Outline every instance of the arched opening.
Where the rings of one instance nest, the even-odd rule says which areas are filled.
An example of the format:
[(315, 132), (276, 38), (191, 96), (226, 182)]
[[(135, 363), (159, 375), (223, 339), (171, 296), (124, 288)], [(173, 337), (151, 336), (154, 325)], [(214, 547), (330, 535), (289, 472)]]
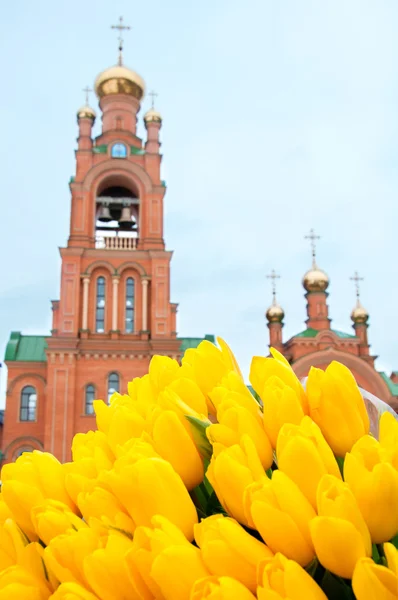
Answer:
[(95, 389), (94, 385), (90, 384), (88, 384), (85, 389), (85, 414), (88, 415), (93, 415), (94, 413), (94, 409), (93, 404), (95, 397)]
[(120, 381), (119, 374), (115, 372), (113, 372), (109, 374), (108, 379), (108, 405), (111, 397), (115, 392), (119, 392), (120, 388)]
[(20, 421), (36, 421), (37, 396), (36, 389), (32, 386), (28, 385), (23, 388), (21, 392), (20, 409)]
[(138, 193), (130, 183), (123, 178), (117, 177), (106, 180), (99, 188), (96, 200), (96, 231), (97, 247), (113, 249), (126, 249), (130, 247), (136, 247), (139, 225), (139, 200)]
[(101, 276), (97, 278), (96, 287), (96, 312), (95, 331), (98, 333), (105, 333), (105, 319), (106, 297), (106, 283), (104, 277)]
[(133, 277), (127, 277), (125, 285), (125, 333), (134, 333), (134, 327), (135, 305), (135, 282)]

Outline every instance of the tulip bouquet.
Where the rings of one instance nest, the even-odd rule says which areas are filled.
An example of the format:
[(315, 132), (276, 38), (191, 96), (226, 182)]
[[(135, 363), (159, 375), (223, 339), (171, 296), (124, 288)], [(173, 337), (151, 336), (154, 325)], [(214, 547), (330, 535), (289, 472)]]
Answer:
[(334, 361), (325, 371), (312, 367), (304, 389), (286, 359), (274, 349), (270, 358), (254, 357), (249, 375), (254, 394), (246, 386), (237, 363), (227, 344), (220, 338), (218, 347), (206, 341), (187, 351), (180, 364), (164, 356), (153, 356), (148, 374), (129, 383), (126, 395), (114, 393), (109, 404), (95, 400), (97, 430), (74, 436), (71, 463), (60, 464), (51, 454), (33, 451), (2, 467), (0, 503), (0, 600), (270, 600), (322, 600), (329, 599), (390, 600), (398, 598), (398, 423), (389, 411), (380, 417), (378, 439), (369, 433), (369, 419), (362, 396), (349, 369)]

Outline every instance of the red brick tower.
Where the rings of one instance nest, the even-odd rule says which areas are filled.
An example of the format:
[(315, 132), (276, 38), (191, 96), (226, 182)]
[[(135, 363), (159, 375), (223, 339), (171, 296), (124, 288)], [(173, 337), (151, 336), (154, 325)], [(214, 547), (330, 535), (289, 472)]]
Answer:
[[(284, 354), (299, 377), (306, 377), (311, 366), (325, 368), (333, 359), (341, 362), (351, 369), (359, 385), (394, 407), (398, 408), (398, 376), (396, 372), (389, 376), (383, 372), (378, 372), (375, 367), (376, 356), (371, 356), (367, 333), (369, 315), (360, 303), (358, 282), (362, 279), (356, 273), (351, 279), (355, 281), (357, 300), (351, 315), (355, 335), (345, 333), (331, 328), (327, 302), (329, 282), (328, 275), (317, 266), (315, 252), (315, 241), (320, 238), (311, 231), (306, 238), (311, 240), (312, 254), (312, 268), (304, 275), (303, 284), (306, 291), (307, 309), (306, 329), (283, 343), (282, 334), (284, 312), (275, 300), (275, 287), (273, 287), (273, 303), (266, 313), (270, 335), (270, 345), (275, 347)], [(274, 272), (269, 277), (275, 281), (276, 276)]]
[[(60, 299), (52, 302), (53, 322), (51, 336), (23, 336), (18, 332), (12, 333), (6, 352), (8, 383), (3, 439), (4, 460), (12, 460), (24, 449), (42, 448), (53, 453), (62, 461), (69, 460), (73, 434), (94, 428), (92, 404), (94, 398), (106, 398), (115, 390), (124, 390), (131, 379), (146, 373), (152, 354), (164, 354), (177, 359), (186, 347), (199, 344), (200, 338), (178, 339), (176, 331), (177, 305), (170, 302), (170, 263), (173, 253), (166, 250), (163, 235), (163, 202), (166, 189), (160, 173), (161, 161), (159, 135), (162, 122), (160, 114), (153, 107), (143, 116), (148, 138), (144, 143), (136, 134), (137, 117), (145, 86), (141, 77), (123, 64), (121, 43), (118, 65), (101, 72), (94, 85), (102, 115), (101, 134), (93, 140), (92, 129), (97, 114), (87, 103), (76, 113), (79, 131), (75, 174), (70, 180), (71, 200), (70, 232), (67, 246), (60, 249), (62, 263)], [(116, 28), (124, 29), (122, 22)]]

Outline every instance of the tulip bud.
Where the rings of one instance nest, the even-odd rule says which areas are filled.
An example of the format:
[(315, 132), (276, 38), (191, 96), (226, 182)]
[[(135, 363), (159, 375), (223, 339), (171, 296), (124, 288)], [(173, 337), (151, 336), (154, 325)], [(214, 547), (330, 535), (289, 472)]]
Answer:
[(310, 416), (320, 428), (327, 442), (337, 456), (344, 457), (358, 439), (369, 432), (369, 419), (364, 402), (354, 377), (348, 368), (334, 360), (324, 371), (312, 366), (307, 381), (307, 393), (309, 405)]
[(72, 442), (72, 456), (74, 462), (88, 458), (93, 458), (98, 470), (109, 469), (112, 467), (115, 457), (108, 443), (106, 435), (102, 432), (97, 430), (98, 431), (90, 431), (86, 433), (76, 433)]
[(208, 416), (208, 409), (205, 396), (204, 395), (195, 381), (186, 377), (179, 376), (166, 387), (165, 391), (170, 390), (176, 394), (181, 401), (183, 403), (199, 415)]
[(317, 500), (318, 516), (311, 523), (311, 534), (317, 556), (322, 565), (333, 573), (341, 577), (351, 579), (356, 562), (362, 557), (371, 556), (371, 543), (369, 531), (359, 509), (354, 496), (347, 484), (330, 475), (324, 475), (320, 481), (317, 494)]
[(389, 453), (372, 436), (363, 436), (353, 447), (350, 453), (346, 455), (344, 466), (344, 479), (349, 485), (355, 497), (364, 519), (368, 527), (373, 543), (379, 543), (386, 542), (394, 537), (398, 531), (398, 472), (391, 463), (387, 462)]
[(178, 363), (176, 360), (166, 356), (156, 355), (151, 358), (149, 369), (149, 378), (155, 399), (175, 378), (180, 368)]
[(218, 499), (228, 514), (244, 525), (249, 525), (249, 524), (244, 508), (244, 494), (247, 486), (256, 481), (261, 481), (267, 478), (253, 442), (247, 435), (244, 434), (239, 445), (234, 445), (227, 448), (220, 444), (215, 444), (212, 458), (206, 473), (208, 479), (217, 495)]
[(395, 600), (398, 596), (398, 550), (391, 544), (384, 544), (384, 550), (387, 561), (387, 567), (375, 563), (369, 558), (360, 558), (356, 564), (352, 580), (352, 586), (357, 600), (366, 600), (373, 598), (383, 600)]
[(51, 590), (41, 587), (35, 579), (28, 571), (19, 566), (15, 566), (7, 569), (0, 574), (0, 600), (46, 600), (50, 598)]
[(246, 408), (237, 406), (230, 406), (225, 402), (220, 404), (217, 410), (218, 423), (208, 426), (206, 433), (211, 444), (218, 443), (226, 447), (241, 443), (243, 435), (248, 435), (254, 444), (264, 469), (268, 469), (272, 465), (273, 459), (273, 454), (271, 445), (262, 425)]
[(256, 570), (258, 565), (262, 560), (272, 558), (273, 554), (269, 548), (251, 535), (233, 519), (218, 515), (214, 515), (203, 520), (194, 528), (195, 540), (201, 551), (204, 562), (211, 574), (217, 576), (233, 576), (254, 593), (256, 589)]
[(194, 585), (191, 592), (190, 600), (255, 600), (255, 596), (241, 583), (235, 579), (225, 576), (220, 577), (208, 577), (198, 580)]
[(1, 571), (17, 563), (20, 556), (23, 550), (28, 543), (28, 540), (16, 523), (11, 519), (7, 519), (0, 527), (0, 571)]
[(112, 492), (98, 486), (91, 491), (85, 492), (81, 492), (78, 496), (77, 500), (78, 506), (86, 522), (88, 522), (92, 519), (98, 519), (104, 526), (117, 529), (132, 535), (135, 529), (135, 524), (125, 509)]
[(91, 554), (96, 550), (101, 548), (101, 542), (95, 531), (91, 528), (83, 528), (77, 531), (71, 530), (68, 533), (60, 535), (52, 539), (49, 544), (44, 550), (44, 557), (45, 563), (60, 583), (67, 582), (74, 582), (90, 589), (83, 567), (85, 557)]
[(288, 559), (279, 552), (271, 559), (266, 560), (259, 564), (258, 575), (259, 586), (257, 590), (257, 600), (327, 600), (326, 595), (307, 572), (296, 562)]
[(31, 518), (36, 531), (41, 541), (48, 545), (53, 538), (72, 529), (76, 530), (87, 527), (86, 523), (69, 509), (69, 507), (62, 503), (54, 500), (47, 500), (41, 504), (34, 507), (31, 512)]
[(305, 566), (311, 562), (315, 554), (309, 528), (311, 520), (315, 517), (315, 512), (310, 503), (293, 481), (281, 471), (274, 471), (271, 480), (267, 479), (247, 487), (245, 497), (246, 514), (248, 514), (249, 526), (256, 528), (267, 545), (274, 553), (279, 552)]
[(281, 427), (286, 423), (298, 425), (300, 424), (305, 414), (300, 398), (296, 390), (286, 384), (283, 380), (276, 376), (270, 376), (265, 383), (261, 395), (263, 403), (263, 424), (265, 431), (269, 438), (272, 446), (275, 449), (277, 445), (277, 440)]
[(101, 479), (111, 490), (125, 508), (136, 525), (149, 525), (153, 515), (160, 515), (164, 516), (181, 529), (189, 540), (193, 540), (193, 527), (197, 520), (197, 512), (187, 490), (179, 476), (168, 462), (159, 458), (143, 458), (137, 457), (136, 461), (128, 461), (129, 456), (122, 456), (116, 461), (112, 470), (101, 474)]
[(189, 597), (194, 584), (199, 580), (210, 575), (204, 564), (199, 549), (191, 545), (174, 545), (166, 548), (160, 553), (154, 561), (151, 573), (153, 579), (160, 589), (163, 600), (185, 600)]
[(341, 480), (341, 475), (338, 465), (332, 451), (323, 436), (318, 426), (313, 422), (311, 418), (306, 416), (302, 420), (300, 426), (287, 423), (281, 427), (277, 442), (277, 450), (278, 468), (294, 481), (316, 510), (316, 496), (318, 484), (323, 475), (329, 473)]
[(65, 486), (65, 472), (60, 462), (50, 454), (34, 450), (20, 456), (15, 463), (10, 463), (3, 466), (1, 474), (2, 480), (2, 495), (16, 522), (31, 540), (36, 540), (37, 536), (31, 518), (31, 511), (33, 507), (42, 503), (47, 497), (57, 500), (69, 506), (71, 510), (76, 511), (76, 507), (67, 492)]
[(134, 599), (138, 597), (130, 580), (128, 573), (123, 564), (123, 559), (126, 554), (132, 547), (132, 541), (122, 534), (113, 532), (109, 535), (104, 547), (95, 550), (83, 559), (83, 564), (84, 574), (90, 587), (101, 600), (124, 600), (128, 598)]
[(245, 384), (242, 378), (235, 372), (230, 371), (226, 376), (222, 378), (220, 385), (216, 386), (209, 395), (212, 402), (217, 410), (221, 404), (245, 408), (262, 424), (262, 416), (259, 403), (256, 400)]
[(93, 594), (81, 585), (71, 582), (66, 583), (62, 583), (57, 589), (51, 597), (50, 600), (98, 600), (98, 597)]
[[(252, 360), (249, 378), (254, 389), (261, 398), (264, 404), (267, 398), (269, 380), (274, 381), (274, 377), (283, 382), (283, 384), (294, 391), (299, 403), (302, 408), (304, 414), (308, 414), (308, 406), (306, 394), (299, 380), (285, 357), (275, 349), (271, 348), (272, 358), (268, 358), (255, 356)], [(289, 402), (293, 408), (297, 409), (293, 397), (284, 401)]]
[(145, 407), (145, 413), (139, 403), (133, 401), (127, 396), (119, 396), (109, 405), (105, 404), (102, 400), (94, 400), (94, 407), (98, 429), (106, 435), (110, 447), (115, 455), (117, 454), (117, 448), (133, 438), (139, 438), (146, 427), (146, 420), (148, 413), (152, 410), (155, 405), (150, 404)]

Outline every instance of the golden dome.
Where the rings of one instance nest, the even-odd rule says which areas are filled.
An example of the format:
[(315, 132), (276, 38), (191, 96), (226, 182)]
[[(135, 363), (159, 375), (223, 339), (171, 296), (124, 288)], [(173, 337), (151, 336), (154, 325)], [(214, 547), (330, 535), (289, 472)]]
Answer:
[(78, 119), (83, 118), (89, 118), (93, 120), (95, 120), (96, 116), (96, 113), (94, 109), (87, 105), (83, 105), (77, 112), (77, 117)]
[(145, 113), (144, 117), (144, 121), (145, 123), (154, 122), (160, 123), (162, 122), (162, 118), (160, 113), (153, 108), (151, 108)]
[(281, 323), (284, 317), (284, 312), (281, 306), (275, 301), (267, 310), (266, 313), (266, 317), (268, 321), (272, 323), (276, 322)]
[(141, 101), (145, 91), (145, 83), (140, 75), (123, 65), (116, 65), (105, 70), (98, 75), (95, 81), (94, 86), (95, 92), (99, 98), (109, 95), (116, 94), (125, 94), (130, 95)]
[(320, 269), (316, 265), (312, 265), (314, 266), (304, 275), (302, 283), (307, 292), (321, 292), (325, 291), (328, 287), (329, 283), (329, 279), (326, 273)]
[(356, 305), (351, 314), (351, 318), (354, 323), (362, 324), (366, 323), (369, 317), (369, 315), (365, 308), (364, 308), (358, 300)]

